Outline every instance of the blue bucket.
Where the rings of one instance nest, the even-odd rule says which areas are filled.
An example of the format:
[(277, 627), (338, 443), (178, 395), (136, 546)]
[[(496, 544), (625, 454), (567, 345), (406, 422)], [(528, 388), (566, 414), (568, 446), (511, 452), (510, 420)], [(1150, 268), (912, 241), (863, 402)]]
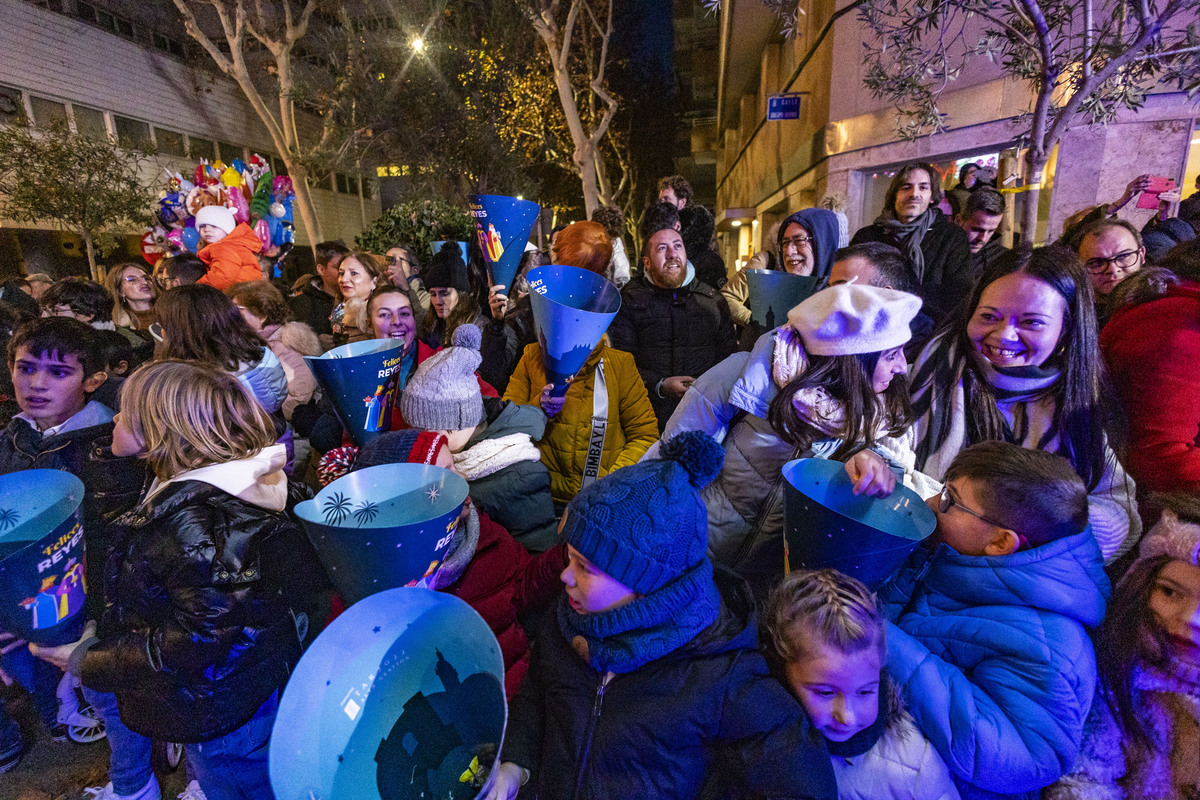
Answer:
[(85, 488), (78, 478), (65, 471), (45, 469), (17, 471), (0, 477), (0, 629), (37, 644), (51, 646), (75, 642), (82, 634), (86, 615), (82, 613), (86, 594), (85, 559), (81, 506)]
[(746, 269), (748, 295), (748, 304), (752, 320), (766, 330), (770, 330), (786, 323), (788, 312), (815, 292), (821, 279), (814, 276), (800, 276), (776, 270)]
[(452, 595), (416, 588), (398, 588), (378, 593), (350, 607), (326, 628), (304, 654), (284, 690), (270, 740), (269, 776), (277, 800), (404, 800), (433, 797), (460, 800), (477, 797), (487, 789), (486, 776), (501, 749), (507, 716), (504, 688), (504, 663), (498, 642), (482, 618), (467, 603)]
[(564, 396), (572, 378), (579, 371), (610, 325), (621, 307), (621, 294), (615, 286), (601, 275), (572, 266), (548, 265), (530, 271), (527, 276), (533, 315), (547, 381), (554, 385), (553, 395)]
[(834, 569), (856, 578), (873, 589), (893, 574), (917, 546), (933, 532), (936, 526), (936, 515), (915, 492), (899, 484), (889, 498), (877, 498), (853, 494), (853, 485), (843, 463), (824, 459), (809, 458), (790, 461), (781, 470), (785, 481), (784, 506), (785, 533), (791, 569)]
[(318, 357), (304, 357), (315, 379), (331, 402), (340, 421), (355, 444), (361, 446), (379, 434), (390, 430), (393, 409), (399, 389), (400, 371), (403, 360), (403, 342), (392, 339), (376, 339), (350, 343), (333, 349)]
[(502, 293), (507, 293), (514, 279), (527, 243), (541, 210), (537, 203), (512, 197), (495, 195), (473, 195), (469, 197), (470, 211), (474, 219), (478, 241), (488, 268), (490, 285), (503, 285)]
[(330, 483), (313, 499), (297, 504), (295, 509), (335, 587), (346, 603), (353, 603), (379, 591), (410, 585), (434, 573), (448, 550), (468, 491), (467, 481), (455, 473), (435, 466), (402, 463), (381, 465), (352, 472)]

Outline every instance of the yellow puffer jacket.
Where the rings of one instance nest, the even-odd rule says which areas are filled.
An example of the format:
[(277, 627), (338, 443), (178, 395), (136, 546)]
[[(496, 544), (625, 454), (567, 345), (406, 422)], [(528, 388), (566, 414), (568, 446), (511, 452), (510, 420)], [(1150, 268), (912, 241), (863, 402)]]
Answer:
[[(644, 385), (631, 354), (611, 348), (603, 340), (592, 353), (580, 373), (568, 389), (562, 410), (548, 422), (545, 435), (537, 445), (551, 477), (551, 494), (556, 504), (567, 504), (580, 489), (590, 437), (596, 365), (604, 358), (606, 383), (609, 395), (609, 419), (599, 476), (637, 462), (659, 436), (657, 422)], [(503, 399), (519, 404), (540, 406), (541, 390), (547, 383), (538, 343), (527, 345), (509, 383)]]

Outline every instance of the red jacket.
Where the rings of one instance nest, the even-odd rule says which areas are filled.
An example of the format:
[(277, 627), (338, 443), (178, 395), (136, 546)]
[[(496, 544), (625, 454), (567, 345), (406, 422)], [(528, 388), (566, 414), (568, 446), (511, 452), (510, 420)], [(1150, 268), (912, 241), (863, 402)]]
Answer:
[(244, 223), (239, 223), (234, 230), (222, 239), (201, 249), (196, 255), (208, 265), (208, 271), (197, 283), (209, 285), (222, 291), (239, 282), (263, 280), (263, 275), (256, 256), (262, 249), (261, 241), (251, 228)]
[(566, 565), (565, 545), (560, 544), (539, 555), (533, 556), (502, 527), (476, 506), (480, 524), (479, 539), (475, 554), (463, 573), (455, 583), (438, 589), (463, 599), (482, 616), (497, 638), (504, 659), (506, 695), (511, 702), (529, 666), (530, 656), (528, 637), (518, 618), (528, 611), (547, 608), (563, 588), (560, 576)]
[(1129, 421), (1129, 440), (1124, 465), (1138, 486), (1139, 503), (1146, 493), (1172, 491), (1200, 492), (1200, 283), (1185, 281), (1182, 285), (1169, 288), (1165, 297), (1119, 311), (1105, 326), (1100, 337), (1100, 347)]

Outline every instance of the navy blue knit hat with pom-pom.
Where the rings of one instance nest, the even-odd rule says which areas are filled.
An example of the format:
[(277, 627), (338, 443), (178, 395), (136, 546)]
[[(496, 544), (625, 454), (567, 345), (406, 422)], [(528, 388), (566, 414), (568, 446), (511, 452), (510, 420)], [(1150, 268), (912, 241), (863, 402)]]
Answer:
[(724, 454), (722, 447), (710, 437), (695, 431), (683, 433), (662, 444), (661, 458), (645, 461), (614, 472), (583, 489), (570, 503), (562, 533), (564, 540), (602, 571), (639, 594), (647, 595), (685, 573), (706, 558), (708, 535), (706, 506), (699, 492), (720, 472)]

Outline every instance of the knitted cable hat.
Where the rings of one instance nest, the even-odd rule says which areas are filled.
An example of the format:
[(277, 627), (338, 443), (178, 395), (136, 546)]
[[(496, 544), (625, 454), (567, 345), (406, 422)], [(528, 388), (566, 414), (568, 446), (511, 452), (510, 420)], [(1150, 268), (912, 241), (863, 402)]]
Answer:
[(920, 310), (922, 302), (919, 297), (905, 292), (850, 283), (833, 286), (812, 295), (790, 311), (788, 315), (789, 325), (799, 333), (805, 349), (809, 354), (831, 356), (879, 352), (906, 344), (911, 338), (910, 323)]
[(450, 431), (477, 427), (484, 417), (482, 397), (475, 373), (481, 362), (479, 350), (481, 342), (481, 330), (473, 324), (463, 324), (456, 328), (452, 337), (452, 345), (434, 354), (419, 365), (401, 394), (400, 409), (406, 423), (416, 428)]
[(616, 471), (583, 489), (569, 505), (562, 533), (563, 539), (599, 569), (637, 593), (646, 595), (673, 581), (706, 558), (708, 538), (707, 509), (699, 491), (720, 472), (725, 452), (715, 440), (699, 432), (690, 430), (663, 443), (660, 459), (648, 460)]
[(467, 267), (457, 247), (444, 247), (433, 255), (425, 281), (427, 288), (452, 288), (460, 292), (466, 292), (470, 290)]
[(197, 230), (203, 225), (209, 225), (219, 228), (227, 234), (231, 234), (237, 225), (233, 212), (224, 206), (209, 205), (202, 208), (195, 214), (195, 225)]
[(1171, 509), (1165, 509), (1159, 520), (1143, 538), (1140, 544), (1137, 562), (1163, 555), (1200, 567), (1200, 524), (1183, 521)]

